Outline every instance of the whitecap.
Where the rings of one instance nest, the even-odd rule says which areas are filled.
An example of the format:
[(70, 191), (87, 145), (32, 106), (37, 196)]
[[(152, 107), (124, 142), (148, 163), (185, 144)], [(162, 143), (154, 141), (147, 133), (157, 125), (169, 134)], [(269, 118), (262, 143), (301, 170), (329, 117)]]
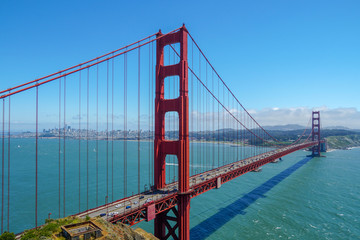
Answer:
[(310, 224), (309, 223), (310, 227), (317, 229), (317, 227)]
[(277, 227), (274, 229), (278, 230), (282, 228), (281, 227)]

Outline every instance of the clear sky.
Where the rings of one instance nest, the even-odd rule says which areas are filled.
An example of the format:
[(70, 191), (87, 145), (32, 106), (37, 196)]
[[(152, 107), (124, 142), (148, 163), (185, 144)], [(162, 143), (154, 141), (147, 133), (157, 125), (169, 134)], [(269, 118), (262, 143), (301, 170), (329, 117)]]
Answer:
[[(253, 1), (100, 1), (89, 0), (83, 1), (21, 1), (1, 0), (0, 5), (0, 89), (4, 89), (54, 72), (90, 59), (154, 33), (161, 29), (164, 33), (177, 28), (184, 23), (222, 77), (244, 105), (259, 117), (266, 113), (270, 116), (280, 110), (288, 111), (301, 110), (308, 112), (315, 108), (320, 108), (329, 114), (328, 125), (350, 125), (360, 129), (360, 17), (360, 1), (281, 1), (277, 0)], [(330, 120), (340, 116), (344, 117), (340, 122)], [(283, 123), (293, 123), (291, 119), (285, 119)], [(259, 121), (263, 124), (273, 124), (269, 121)]]

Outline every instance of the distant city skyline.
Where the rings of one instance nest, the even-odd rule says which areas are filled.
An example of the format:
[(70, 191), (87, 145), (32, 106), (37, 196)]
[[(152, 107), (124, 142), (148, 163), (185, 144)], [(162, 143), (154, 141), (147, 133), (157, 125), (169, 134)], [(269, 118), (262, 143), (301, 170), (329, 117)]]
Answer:
[[(287, 109), (273, 108), (271, 109), (263, 109), (259, 111), (251, 109), (247, 109), (257, 121), (263, 126), (277, 126), (291, 124), (295, 124), (306, 127), (308, 123), (313, 109), (305, 108), (291, 108)], [(315, 109), (320, 110), (322, 122), (322, 127), (343, 127), (351, 129), (360, 129), (360, 113), (354, 108), (345, 108), (329, 109), (325, 107)], [(35, 122), (30, 123), (28, 122), (17, 122), (12, 124), (11, 128), (15, 131), (34, 131), (35, 127)], [(58, 128), (58, 122), (43, 122), (39, 127), (40, 130)], [(128, 130), (137, 130), (137, 119), (134, 117), (128, 121)], [(99, 131), (105, 131), (107, 126), (106, 121), (100, 121), (98, 127)], [(67, 122), (67, 126), (70, 126), (75, 129), (78, 129), (78, 121), (75, 120)], [(140, 128), (144, 131), (148, 131), (149, 126), (147, 121), (143, 120), (141, 123)], [(115, 121), (113, 130), (124, 130), (123, 124)], [(86, 119), (81, 122), (81, 129), (86, 129)], [(89, 129), (95, 130), (96, 128), (95, 123), (91, 122)], [(110, 119), (108, 129), (112, 131), (111, 122), (111, 116)], [(172, 122), (177, 121), (176, 117), (170, 117)], [(148, 119), (148, 115), (144, 115), (142, 119)], [(196, 122), (196, 114), (194, 114), (193, 121)], [(122, 118), (124, 116), (117, 116), (116, 119)], [(61, 128), (63, 128), (63, 122), (61, 122)], [(208, 116), (210, 122), (211, 117)], [(7, 121), (5, 121), (5, 125), (7, 125)], [(279, 119), (280, 115), (282, 119)], [(193, 128), (196, 128), (195, 124)], [(220, 130), (222, 127), (220, 124)]]

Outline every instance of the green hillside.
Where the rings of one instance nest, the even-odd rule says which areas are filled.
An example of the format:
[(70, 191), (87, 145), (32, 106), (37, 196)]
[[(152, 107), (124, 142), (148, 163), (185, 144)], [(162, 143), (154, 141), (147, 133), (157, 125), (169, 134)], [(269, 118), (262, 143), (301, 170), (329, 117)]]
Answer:
[(328, 144), (328, 148), (331, 149), (346, 149), (352, 147), (360, 146), (360, 135), (358, 134), (351, 134), (353, 135), (335, 136), (330, 136), (326, 137), (327, 142)]

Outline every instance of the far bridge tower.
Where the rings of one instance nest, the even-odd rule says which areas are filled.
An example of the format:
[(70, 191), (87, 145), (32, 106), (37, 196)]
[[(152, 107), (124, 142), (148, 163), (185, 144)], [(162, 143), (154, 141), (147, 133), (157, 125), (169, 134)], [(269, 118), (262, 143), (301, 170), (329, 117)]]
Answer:
[(312, 141), (318, 141), (318, 144), (312, 147), (312, 156), (320, 157), (321, 155), (321, 144), (320, 139), (321, 141), (320, 128), (320, 111), (313, 111), (312, 114)]

